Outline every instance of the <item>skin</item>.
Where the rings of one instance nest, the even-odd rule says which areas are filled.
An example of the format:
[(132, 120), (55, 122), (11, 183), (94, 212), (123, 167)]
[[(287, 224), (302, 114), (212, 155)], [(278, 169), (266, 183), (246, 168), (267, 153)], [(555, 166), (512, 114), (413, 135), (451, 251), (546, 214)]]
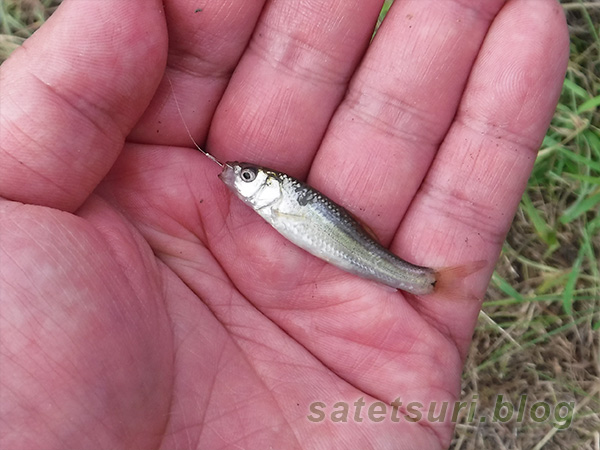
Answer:
[[(0, 196), (0, 335), (0, 448), (166, 448), (400, 448), (439, 449), (450, 445), (452, 422), (404, 421), (401, 411), (411, 400), (425, 404), (458, 399), (461, 371), (478, 313), (489, 278), (555, 106), (566, 66), (568, 40), (562, 9), (552, 0), (476, 1), (398, 1), (371, 47), (365, 52), (380, 5), (370, 0), (314, 0), (303, 2), (244, 0), (199, 3), (185, 0), (151, 0), (66, 0), (51, 19), (0, 68)], [(442, 268), (485, 259), (487, 267), (466, 278), (458, 291), (416, 299), (342, 272), (293, 247), (229, 192), (217, 177), (220, 168), (191, 147), (173, 99), (174, 93), (195, 139), (222, 160), (244, 160), (283, 170), (308, 182), (364, 220), (397, 255), (418, 264)], [(388, 418), (376, 424), (367, 418), (368, 405), (378, 400), (388, 405), (400, 396), (400, 422)], [(335, 424), (328, 417), (337, 401), (352, 405), (347, 423)], [(310, 403), (325, 402), (327, 418), (315, 424), (307, 419)], [(360, 422), (354, 421), (354, 402), (365, 401)]]

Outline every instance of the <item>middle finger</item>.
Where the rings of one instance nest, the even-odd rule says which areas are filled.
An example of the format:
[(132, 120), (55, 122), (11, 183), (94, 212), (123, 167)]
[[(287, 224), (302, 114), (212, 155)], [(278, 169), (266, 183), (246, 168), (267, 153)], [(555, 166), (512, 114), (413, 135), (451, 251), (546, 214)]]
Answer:
[(351, 76), (369, 42), (382, 2), (358, 0), (309, 0), (299, 1), (275, 0), (268, 3), (258, 23), (248, 48), (242, 58), (216, 111), (208, 138), (208, 148), (220, 158), (226, 160), (243, 160), (278, 168), (300, 177), (305, 176), (311, 161), (321, 141), (331, 117), (343, 96)]

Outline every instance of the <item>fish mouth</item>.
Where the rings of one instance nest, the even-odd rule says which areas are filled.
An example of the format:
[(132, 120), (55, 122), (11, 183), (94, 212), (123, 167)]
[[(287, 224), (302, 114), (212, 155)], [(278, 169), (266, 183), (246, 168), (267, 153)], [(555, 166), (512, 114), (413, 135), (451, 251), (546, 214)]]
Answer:
[(218, 176), (226, 185), (230, 186), (234, 186), (236, 176), (235, 171), (236, 162), (228, 162), (223, 165), (223, 168), (221, 172)]

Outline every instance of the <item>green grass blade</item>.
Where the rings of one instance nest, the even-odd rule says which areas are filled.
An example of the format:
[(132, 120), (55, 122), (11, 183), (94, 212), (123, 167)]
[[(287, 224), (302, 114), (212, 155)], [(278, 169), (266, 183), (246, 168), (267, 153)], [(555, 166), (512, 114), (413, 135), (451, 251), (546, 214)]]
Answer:
[(572, 221), (583, 214), (594, 208), (598, 207), (600, 204), (600, 192), (596, 192), (590, 196), (586, 197), (581, 200), (576, 202), (564, 211), (560, 218), (560, 222), (564, 224), (568, 223)]
[(537, 234), (545, 243), (548, 247), (550, 252), (554, 251), (559, 245), (557, 238), (556, 232), (539, 214), (532, 202), (528, 193), (526, 191), (522, 198), (522, 206), (523, 210), (529, 218), (535, 229)]
[(586, 99), (586, 100), (590, 98), (589, 93), (585, 89), (578, 85), (574, 82), (567, 78), (565, 78), (563, 85), (564, 90), (571, 93), (575, 96), (581, 98)]
[(517, 291), (503, 278), (495, 271), (492, 277), (492, 280), (500, 290), (508, 296), (513, 298), (521, 302), (525, 300), (524, 299), (521, 294)]
[(578, 115), (579, 114), (596, 109), (600, 104), (600, 96), (596, 96), (587, 100), (580, 105), (577, 110)]
[(568, 173), (564, 175), (569, 178), (575, 179), (581, 181), (592, 184), (600, 185), (600, 175), (599, 177), (595, 177), (586, 175), (574, 174), (573, 174)]
[(574, 162), (579, 163), (590, 168), (592, 170), (600, 172), (600, 162), (595, 161), (585, 156), (580, 155), (571, 151), (565, 149), (561, 147), (556, 149), (563, 155)]
[(564, 290), (562, 296), (563, 309), (569, 316), (573, 315), (573, 311), (572, 307), (574, 298), (574, 289), (580, 275), (581, 270), (581, 266), (585, 253), (583, 244), (579, 249), (577, 257), (570, 273), (567, 279)]

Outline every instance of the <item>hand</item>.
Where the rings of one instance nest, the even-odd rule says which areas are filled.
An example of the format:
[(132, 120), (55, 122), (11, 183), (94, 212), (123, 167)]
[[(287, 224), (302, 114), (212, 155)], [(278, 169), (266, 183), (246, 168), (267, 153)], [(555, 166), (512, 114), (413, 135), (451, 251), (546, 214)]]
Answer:
[[(418, 264), (440, 268), (485, 259), (488, 266), (464, 280), (468, 294), (481, 299), (556, 103), (564, 73), (568, 48), (565, 22), (559, 5), (552, 1), (397, 2), (365, 55), (380, 3), (360, 0), (293, 2), (230, 0), (219, 2), (164, 1), (116, 0), (93, 2), (66, 0), (53, 17), (2, 66), (0, 182), (1, 206), (1, 448), (444, 448), (452, 436), (451, 414), (441, 423), (427, 421), (429, 405), (458, 398), (462, 366), (481, 302), (439, 295), (415, 298), (347, 274), (312, 257), (285, 240), (231, 194), (217, 177), (220, 168), (191, 147), (182, 116), (198, 142), (222, 160), (243, 160), (283, 170), (308, 182), (364, 220), (397, 255)], [(407, 419), (409, 402), (422, 403), (422, 418), (416, 423)], [(343, 402), (350, 406), (346, 423), (335, 424), (330, 414), (343, 419)], [(368, 415), (384, 408), (384, 420), (376, 424)], [(393, 421), (391, 403), (401, 401)]]

